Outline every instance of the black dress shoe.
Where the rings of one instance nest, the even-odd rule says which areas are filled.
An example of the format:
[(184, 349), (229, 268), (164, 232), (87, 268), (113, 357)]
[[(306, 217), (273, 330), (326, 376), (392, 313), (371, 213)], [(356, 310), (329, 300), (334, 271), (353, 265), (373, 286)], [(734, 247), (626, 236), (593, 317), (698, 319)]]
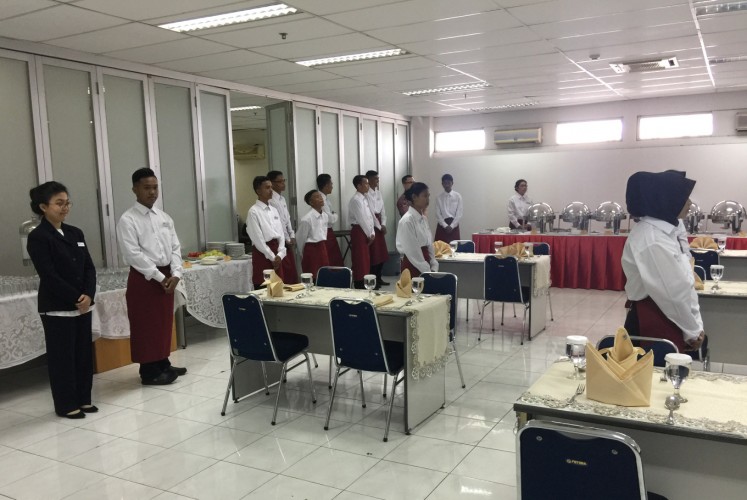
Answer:
[(381, 284), (383, 286), (388, 286), (391, 284), (388, 282), (386, 282), (380, 279), (376, 281)]
[(176, 380), (177, 375), (174, 371), (170, 370), (166, 370), (154, 378), (148, 379), (142, 379), (142, 385), (166, 385), (170, 384)]
[(80, 407), (80, 410), (85, 413), (97, 413), (99, 410), (96, 406), (92, 405), (85, 405)]
[(64, 417), (70, 419), (81, 419), (86, 417), (85, 413), (78, 409), (79, 410), (75, 410), (68, 413), (58, 413), (59, 416)]
[(169, 367), (169, 371), (170, 370), (177, 374), (175, 375), (181, 376), (185, 375), (187, 372), (187, 368), (185, 367), (177, 367), (173, 365)]

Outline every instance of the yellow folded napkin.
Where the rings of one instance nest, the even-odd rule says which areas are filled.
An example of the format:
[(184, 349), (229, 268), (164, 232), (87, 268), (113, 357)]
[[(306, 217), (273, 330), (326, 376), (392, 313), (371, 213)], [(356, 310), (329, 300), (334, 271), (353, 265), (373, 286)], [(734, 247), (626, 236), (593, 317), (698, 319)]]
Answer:
[(283, 285), (284, 290), (290, 291), (293, 292), (299, 291), (304, 289), (306, 287), (302, 284), (285, 284), (287, 285)]
[(716, 242), (711, 237), (707, 236), (703, 236), (701, 237), (697, 237), (692, 240), (689, 247), (693, 248), (712, 249), (717, 250), (718, 246)]
[(265, 282), (267, 285), (267, 293), (269, 297), (283, 297), (283, 289), (284, 285), (283, 282), (277, 274), (272, 270), (271, 276), (269, 282)]
[(593, 344), (587, 343), (586, 356), (587, 398), (609, 404), (624, 406), (649, 406), (651, 391), (653, 371), (653, 351), (645, 352), (642, 348), (634, 347), (625, 328), (619, 328), (616, 333), (614, 347), (597, 351)]
[(388, 304), (393, 302), (394, 300), (393, 296), (388, 294), (378, 296), (373, 299), (373, 303), (375, 307), (380, 307)]
[(396, 296), (404, 298), (411, 298), (412, 294), (411, 281), (411, 274), (409, 269), (404, 269), (401, 273), (400, 278), (395, 285), (396, 291)]
[(434, 241), (434, 246), (435, 258), (440, 258), (451, 254), (451, 248), (449, 244), (443, 241)]
[(523, 258), (526, 254), (524, 246), (522, 242), (517, 242), (517, 243), (499, 248), (498, 252), (498, 256), (513, 256), (519, 258)]

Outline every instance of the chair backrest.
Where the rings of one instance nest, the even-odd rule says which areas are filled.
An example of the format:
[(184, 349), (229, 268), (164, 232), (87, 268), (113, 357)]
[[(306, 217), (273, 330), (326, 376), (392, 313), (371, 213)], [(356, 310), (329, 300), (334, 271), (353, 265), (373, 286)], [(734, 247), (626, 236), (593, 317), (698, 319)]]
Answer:
[(463, 253), (475, 253), (475, 243), (470, 240), (454, 240), (457, 244), (456, 252)]
[(533, 245), (533, 251), (534, 255), (551, 255), (551, 248), (549, 243), (543, 242), (535, 242)]
[(348, 289), (352, 288), (352, 273), (351, 268), (335, 266), (323, 266), (318, 269), (316, 285), (324, 287), (341, 288)]
[(229, 293), (222, 296), (223, 307), (227, 333), (230, 346), (233, 354), (249, 359), (260, 361), (277, 361), (276, 354), (263, 312), (261, 300), (257, 296), (250, 294), (243, 294)]
[(697, 276), (703, 281), (707, 280), (706, 279), (707, 274), (705, 270), (702, 266), (698, 265), (694, 265), (694, 271)]
[(524, 303), (518, 265), (518, 261), (514, 256), (499, 257), (492, 255), (485, 256), (484, 267), (484, 297), (485, 301), (507, 302)]
[(691, 254), (693, 257), (696, 265), (701, 266), (705, 271), (707, 280), (711, 280), (710, 265), (719, 265), (719, 253), (715, 250), (709, 250), (691, 249)]
[(450, 306), (450, 331), (455, 330), (457, 311), (457, 288), (458, 280), (457, 276), (452, 273), (438, 272), (426, 272), (421, 274), (424, 279), (424, 284), (423, 293), (432, 294), (451, 295)]
[(532, 420), (517, 434), (517, 472), (518, 498), (526, 500), (557, 498), (579, 499), (586, 498), (604, 498), (608, 500), (647, 499), (639, 447), (631, 438), (624, 434), (607, 430), (549, 421)]
[[(630, 339), (634, 346), (643, 348), (646, 352), (653, 351), (654, 355), (654, 365), (660, 367), (664, 367), (666, 354), (679, 352), (677, 346), (669, 340), (660, 338), (639, 336), (632, 336), (631, 334)], [(615, 336), (609, 335), (599, 340), (597, 344), (597, 349), (610, 348), (614, 345)]]
[(334, 356), (336, 364), (358, 370), (367, 371), (389, 373), (388, 364), (385, 353), (377, 315), (374, 305), (369, 301), (361, 299), (353, 299), (333, 298), (329, 305)]

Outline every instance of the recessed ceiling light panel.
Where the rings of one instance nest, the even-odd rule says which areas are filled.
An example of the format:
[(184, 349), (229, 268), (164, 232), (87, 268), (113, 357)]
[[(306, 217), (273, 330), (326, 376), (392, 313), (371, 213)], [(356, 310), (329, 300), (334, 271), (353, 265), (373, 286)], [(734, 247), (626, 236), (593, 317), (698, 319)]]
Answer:
[(363, 53), (352, 54), (300, 61), (296, 61), (297, 64), (308, 67), (349, 62), (359, 61), (404, 55), (408, 53), (401, 49), (389, 49), (387, 50), (375, 51)]
[(243, 107), (238, 107), (230, 108), (231, 112), (236, 112), (240, 111), (253, 110), (262, 109), (262, 106), (241, 106)]
[(435, 88), (403, 92), (404, 95), (411, 96), (419, 96), (437, 94), (456, 92), (468, 90), (476, 90), (488, 87), (490, 85), (486, 82), (480, 82), (478, 83), (466, 84)]
[(266, 19), (296, 13), (297, 9), (281, 3), (256, 8), (194, 19), (159, 25), (160, 28), (167, 29), (178, 32), (184, 32), (212, 28), (246, 22)]
[(738, 1), (714, 3), (712, 0), (707, 2), (703, 1), (695, 3), (695, 13), (697, 17), (700, 17), (718, 14), (722, 14), (743, 11), (747, 10), (747, 1)]

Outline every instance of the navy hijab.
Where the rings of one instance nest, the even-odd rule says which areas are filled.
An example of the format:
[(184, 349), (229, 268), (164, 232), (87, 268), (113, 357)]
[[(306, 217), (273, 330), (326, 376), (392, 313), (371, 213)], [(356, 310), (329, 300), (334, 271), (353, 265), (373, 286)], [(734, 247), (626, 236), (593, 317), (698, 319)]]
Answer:
[(664, 172), (655, 173), (649, 172), (637, 172), (628, 179), (626, 193), (626, 202), (628, 210), (631, 216), (637, 219), (646, 216), (662, 220), (676, 226), (678, 225), (678, 217), (690, 195), (696, 182), (685, 177), (685, 172), (669, 170)]

